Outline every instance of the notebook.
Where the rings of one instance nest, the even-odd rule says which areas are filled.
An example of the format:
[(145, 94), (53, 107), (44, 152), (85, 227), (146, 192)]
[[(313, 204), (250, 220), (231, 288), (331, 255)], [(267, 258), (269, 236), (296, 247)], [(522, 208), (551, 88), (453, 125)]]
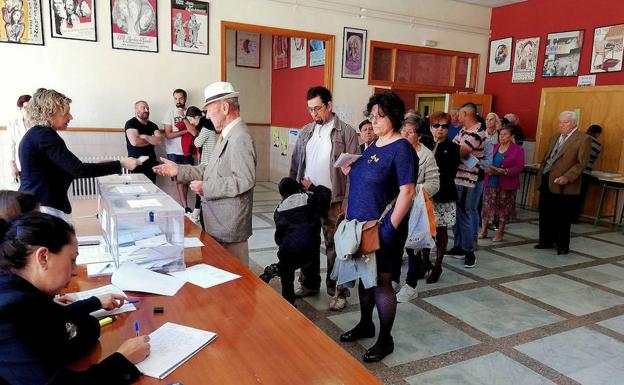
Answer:
[(144, 374), (148, 376), (160, 379), (164, 378), (202, 349), (217, 337), (216, 333), (206, 331), (168, 322), (150, 334), (150, 355), (143, 361), (136, 365), (139, 370)]

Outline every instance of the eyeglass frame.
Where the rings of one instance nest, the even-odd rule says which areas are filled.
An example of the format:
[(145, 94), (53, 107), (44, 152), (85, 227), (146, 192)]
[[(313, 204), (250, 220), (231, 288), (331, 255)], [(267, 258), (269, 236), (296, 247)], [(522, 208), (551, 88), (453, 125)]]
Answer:
[(369, 114), (366, 118), (369, 122), (373, 123), (373, 121), (378, 120), (379, 120), (383, 119), (387, 117), (387, 115), (382, 115), (376, 114), (378, 115)]
[(321, 113), (319, 112), (323, 110), (323, 108), (327, 108), (327, 106), (326, 104), (322, 104), (322, 105), (311, 107), (307, 107), (307, 110), (309, 114), (310, 114), (317, 113), (315, 114)]

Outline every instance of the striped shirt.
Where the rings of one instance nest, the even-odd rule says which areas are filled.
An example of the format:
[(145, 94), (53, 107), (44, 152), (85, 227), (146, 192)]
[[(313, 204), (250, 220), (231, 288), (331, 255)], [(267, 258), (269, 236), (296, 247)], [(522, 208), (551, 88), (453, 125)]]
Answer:
[(600, 154), (602, 145), (601, 144), (596, 138), (592, 137), (591, 151), (590, 154), (589, 160), (586, 167), (584, 171), (585, 174), (590, 174), (593, 169), (594, 163)]
[(471, 150), (470, 154), (478, 159), (479, 161), (476, 166), (469, 168), (463, 162), (459, 165), (455, 180), (455, 185), (463, 186), (471, 188), (475, 187), (478, 177), (479, 164), (484, 156), (484, 146), (487, 135), (485, 128), (482, 127), (480, 123), (478, 123), (468, 128), (462, 128), (459, 133), (454, 139), (453, 142), (461, 146), (468, 146)]
[(214, 149), (216, 145), (217, 135), (212, 124), (209, 120), (202, 116), (199, 123), (197, 128), (201, 129), (197, 137), (195, 138), (194, 143), (196, 147), (201, 149), (201, 157), (200, 164), (207, 164)]

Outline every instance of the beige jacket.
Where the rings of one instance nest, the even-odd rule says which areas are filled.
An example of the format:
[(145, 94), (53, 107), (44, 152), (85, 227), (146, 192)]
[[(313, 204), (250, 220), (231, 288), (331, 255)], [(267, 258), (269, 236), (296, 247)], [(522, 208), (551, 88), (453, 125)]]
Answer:
[(256, 181), (256, 173), (257, 157), (254, 143), (246, 124), (241, 120), (215, 148), (207, 164), (195, 166), (181, 165), (178, 174), (178, 182), (189, 182), (195, 180), (203, 180), (203, 195), (202, 200), (203, 216), (206, 232), (218, 241), (224, 243), (244, 242), (252, 235), (252, 217), (253, 191)]
[[(549, 177), (549, 189), (551, 193), (576, 194), (580, 194), (581, 177), (580, 177), (588, 162), (591, 150), (591, 137), (577, 129), (565, 142), (560, 149), (551, 167)], [(549, 147), (541, 163), (538, 174), (538, 189), (541, 184), (541, 178), (546, 161), (553, 150), (561, 134), (556, 134), (551, 139)], [(566, 176), (570, 182), (562, 187), (553, 181), (560, 176)]]

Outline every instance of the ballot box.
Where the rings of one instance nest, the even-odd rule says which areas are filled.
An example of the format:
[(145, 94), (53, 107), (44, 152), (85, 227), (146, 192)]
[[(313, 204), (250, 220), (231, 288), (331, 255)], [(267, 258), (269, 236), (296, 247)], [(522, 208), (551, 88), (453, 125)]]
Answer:
[[(116, 189), (103, 185), (99, 197), (99, 218), (105, 242), (106, 251), (112, 256), (115, 268), (126, 261), (132, 261), (146, 268), (157, 271), (167, 272), (184, 270), (184, 209), (170, 196), (158, 189), (150, 189), (144, 193), (134, 194), (120, 192)], [(137, 184), (132, 186), (144, 186), (147, 190), (147, 185)], [(110, 186), (129, 186), (120, 184)]]

